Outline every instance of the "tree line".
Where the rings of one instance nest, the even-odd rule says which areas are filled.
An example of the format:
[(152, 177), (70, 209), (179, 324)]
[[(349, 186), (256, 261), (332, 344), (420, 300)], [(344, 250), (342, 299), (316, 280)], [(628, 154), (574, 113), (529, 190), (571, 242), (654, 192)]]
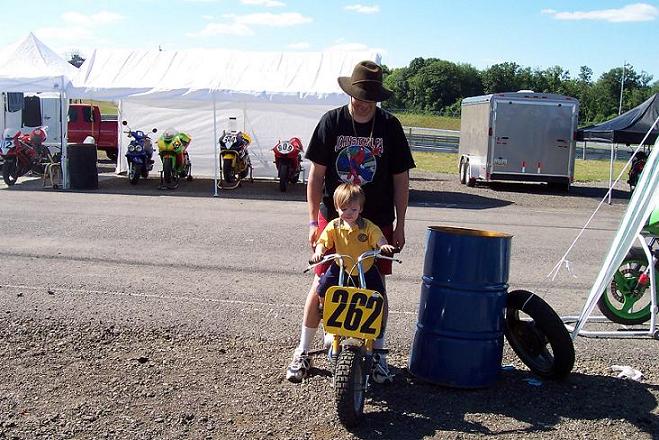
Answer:
[[(569, 71), (558, 65), (544, 69), (519, 66), (516, 62), (506, 62), (493, 65), (482, 71), (469, 64), (457, 63), (435, 58), (418, 58), (412, 59), (407, 67), (389, 69), (383, 65), (385, 86), (393, 91), (393, 96), (383, 103), (383, 107), (391, 110), (438, 114), (448, 116), (459, 116), (462, 98), (493, 93), (527, 90), (536, 92), (561, 94), (577, 98), (580, 103), (579, 125), (604, 121), (618, 115), (620, 99), (621, 84), (623, 80), (623, 67), (613, 68), (595, 80), (591, 69), (587, 66), (581, 66), (577, 77), (572, 77)], [(622, 103), (622, 113), (638, 105), (655, 93), (659, 93), (659, 81), (652, 82), (653, 77), (642, 70), (639, 74), (632, 65), (626, 64), (624, 68), (624, 79)]]

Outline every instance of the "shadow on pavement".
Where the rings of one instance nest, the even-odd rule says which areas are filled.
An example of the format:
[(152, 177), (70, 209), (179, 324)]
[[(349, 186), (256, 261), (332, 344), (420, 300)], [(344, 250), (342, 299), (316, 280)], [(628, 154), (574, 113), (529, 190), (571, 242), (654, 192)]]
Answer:
[[(498, 382), (491, 388), (475, 390), (465, 390), (441, 387), (423, 382), (413, 377), (408, 371), (397, 369), (395, 384), (385, 387), (373, 386), (363, 424), (352, 432), (361, 439), (382, 438), (413, 439), (435, 436), (438, 431), (487, 435), (549, 433), (563, 420), (623, 420), (655, 439), (659, 430), (659, 416), (654, 413), (657, 407), (657, 401), (649, 389), (651, 385), (604, 376), (573, 373), (565, 382), (546, 381), (540, 386), (532, 386), (523, 380), (531, 376), (529, 372), (517, 370), (504, 372)], [(489, 425), (487, 415), (492, 414), (498, 419), (507, 418), (515, 420), (507, 427)], [(486, 416), (471, 416), (482, 413)]]

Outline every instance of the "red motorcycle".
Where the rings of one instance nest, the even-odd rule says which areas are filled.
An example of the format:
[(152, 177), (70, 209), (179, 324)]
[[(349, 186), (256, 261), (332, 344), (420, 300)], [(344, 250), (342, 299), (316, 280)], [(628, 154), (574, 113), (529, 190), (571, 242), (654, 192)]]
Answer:
[(644, 151), (639, 151), (633, 156), (630, 167), (627, 182), (630, 186), (630, 191), (633, 191), (637, 184), (639, 178), (643, 170), (647, 160), (647, 155)]
[(45, 127), (35, 129), (29, 134), (21, 134), (20, 130), (13, 133), (7, 131), (10, 129), (5, 130), (2, 149), (2, 157), (4, 161), (3, 170), (3, 178), (5, 183), (9, 186), (14, 185), (19, 177), (31, 171), (37, 174), (43, 174), (44, 170), (45, 164), (53, 160), (48, 149), (43, 143), (47, 137)]
[(274, 146), (273, 150), (275, 157), (275, 162), (278, 173), (280, 191), (285, 192), (289, 183), (293, 184), (298, 181), (301, 170), (302, 157), (301, 153), (304, 151), (302, 143), (299, 138), (294, 137), (287, 141), (280, 141)]

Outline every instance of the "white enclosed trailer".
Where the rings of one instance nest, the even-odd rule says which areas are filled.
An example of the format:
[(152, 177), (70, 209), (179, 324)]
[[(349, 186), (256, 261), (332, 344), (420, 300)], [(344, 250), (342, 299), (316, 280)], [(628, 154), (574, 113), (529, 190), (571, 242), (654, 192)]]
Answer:
[(575, 134), (577, 129), (579, 104), (575, 98), (559, 95), (520, 91), (466, 98), (462, 101), (459, 152), (459, 172), (461, 183), (472, 186), (478, 181), (486, 182), (503, 180), (545, 182), (567, 190), (574, 178)]

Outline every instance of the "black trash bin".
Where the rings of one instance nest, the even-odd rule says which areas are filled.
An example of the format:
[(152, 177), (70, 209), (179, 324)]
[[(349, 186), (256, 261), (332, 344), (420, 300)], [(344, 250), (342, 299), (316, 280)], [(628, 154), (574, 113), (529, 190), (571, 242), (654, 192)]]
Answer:
[(98, 189), (97, 151), (96, 144), (68, 144), (69, 181), (71, 189)]

